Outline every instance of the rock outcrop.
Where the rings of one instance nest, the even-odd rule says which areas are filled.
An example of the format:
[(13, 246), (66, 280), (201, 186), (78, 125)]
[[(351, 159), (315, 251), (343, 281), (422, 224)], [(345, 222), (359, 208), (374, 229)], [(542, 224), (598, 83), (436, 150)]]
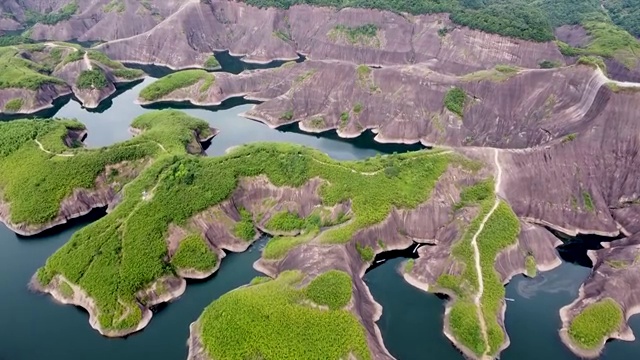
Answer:
[[(189, 0), (170, 16), (149, 31), (132, 37), (116, 39), (98, 47), (116, 60), (163, 65), (173, 68), (201, 67), (212, 51), (228, 50), (233, 54), (244, 55), (247, 62), (267, 62), (279, 59), (297, 59), (297, 53), (302, 53), (315, 60), (338, 60), (371, 65), (393, 65), (417, 63), (428, 63), (434, 70), (446, 73), (460, 74), (488, 68), (504, 63), (533, 68), (542, 60), (564, 61), (555, 44), (521, 41), (484, 33), (453, 25), (445, 14), (415, 16), (394, 14), (390, 12), (373, 10), (320, 8), (303, 5), (292, 7), (288, 10), (274, 9), (261, 9), (231, 1), (213, 1), (209, 4)], [(365, 44), (353, 43), (340, 34), (337, 26), (356, 27), (371, 23), (378, 28), (376, 36)], [(438, 30), (445, 27), (452, 30), (444, 37), (438, 35)]]

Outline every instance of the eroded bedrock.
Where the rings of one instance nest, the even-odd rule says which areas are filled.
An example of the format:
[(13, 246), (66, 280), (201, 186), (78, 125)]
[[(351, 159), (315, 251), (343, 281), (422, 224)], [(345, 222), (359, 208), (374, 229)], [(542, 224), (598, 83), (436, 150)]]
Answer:
[(0, 114), (28, 114), (52, 107), (52, 102), (59, 97), (73, 93), (85, 108), (96, 108), (102, 100), (115, 93), (117, 84), (130, 82), (142, 79), (146, 75), (142, 71), (128, 68), (119, 62), (112, 60), (99, 51), (85, 49), (80, 46), (72, 44), (47, 42), (47, 43), (23, 45), (0, 48), (0, 66), (2, 70), (0, 77)]
[[(234, 1), (215, 1), (151, 2), (147, 4), (132, 0), (122, 1), (122, 11), (103, 11), (104, 4), (88, 1), (78, 4), (79, 9), (71, 19), (54, 25), (35, 24), (32, 35), (35, 40), (53, 39), (57, 40), (108, 41), (99, 48), (120, 61), (151, 63), (177, 68), (202, 67), (214, 50), (229, 50), (233, 54), (246, 55), (245, 62), (267, 62), (278, 59), (298, 59), (297, 53), (308, 54), (310, 58), (339, 60), (372, 65), (389, 65), (427, 62), (436, 69), (448, 73), (468, 72), (504, 63), (533, 68), (542, 60), (563, 62), (563, 58), (554, 42), (536, 43), (487, 34), (452, 24), (447, 14), (411, 16), (376, 10), (319, 8), (304, 5), (294, 6), (289, 9), (261, 9)], [(366, 37), (351, 38), (345, 33), (350, 29), (368, 24), (375, 25), (378, 29)], [(443, 28), (451, 29), (446, 35), (440, 36), (437, 31)], [(41, 9), (36, 3), (27, 8)], [(18, 18), (23, 18), (19, 12), (15, 13)]]
[(377, 133), (376, 141), (391, 143), (409, 143), (486, 146), (506, 148), (523, 148), (546, 144), (569, 135), (584, 125), (588, 110), (598, 107), (596, 96), (600, 88), (609, 81), (600, 71), (585, 65), (578, 65), (554, 69), (526, 69), (504, 66), (457, 76), (445, 75), (431, 70), (425, 64), (396, 66), (379, 69), (342, 62), (318, 61), (306, 61), (302, 63), (288, 63), (279, 68), (244, 72), (237, 75), (222, 73), (196, 75), (198, 70), (178, 72), (152, 84), (141, 92), (139, 100), (142, 104), (165, 101), (188, 101), (196, 105), (216, 105), (231, 97), (243, 96), (248, 99), (265, 101), (243, 114), (249, 118), (261, 121), (272, 127), (298, 122), (301, 129), (310, 132), (320, 132), (336, 128), (341, 137), (356, 137), (369, 128)]

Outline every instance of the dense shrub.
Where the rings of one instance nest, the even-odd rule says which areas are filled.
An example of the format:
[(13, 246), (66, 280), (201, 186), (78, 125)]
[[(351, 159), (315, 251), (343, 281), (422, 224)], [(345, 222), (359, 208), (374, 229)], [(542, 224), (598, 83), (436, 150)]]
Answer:
[(623, 320), (623, 314), (620, 306), (613, 299), (607, 298), (596, 303), (590, 304), (571, 321), (568, 331), (570, 338), (580, 347), (586, 349), (592, 349), (596, 348), (606, 340), (606, 337), (619, 328)]
[(15, 98), (10, 100), (5, 103), (4, 108), (5, 112), (15, 113), (22, 109), (24, 102), (22, 98)]
[(86, 70), (81, 72), (76, 80), (76, 86), (80, 89), (102, 89), (108, 86), (108, 82), (104, 73), (101, 69), (97, 68), (92, 70)]
[(447, 92), (444, 99), (444, 104), (447, 109), (461, 117), (463, 116), (464, 112), (464, 108), (466, 100), (466, 94), (463, 89), (458, 87), (454, 87)]
[(199, 235), (191, 235), (180, 242), (180, 244), (176, 252), (172, 258), (171, 263), (174, 267), (182, 269), (193, 269), (199, 271), (209, 271), (217, 264), (217, 255), (205, 243)]
[[(294, 360), (305, 359), (335, 359), (348, 358), (351, 354), (361, 360), (372, 359), (368, 348), (364, 329), (355, 316), (346, 310), (320, 310), (304, 304), (305, 293), (316, 292), (297, 288), (302, 275), (298, 272), (283, 272), (275, 280), (262, 282), (227, 293), (208, 306), (200, 318), (201, 336), (204, 347), (209, 356), (217, 359), (240, 360), (254, 357), (259, 353), (261, 358), (270, 359)], [(339, 294), (344, 290), (340, 281), (338, 286), (333, 289), (322, 289), (323, 299), (328, 298), (331, 302), (344, 300)], [(347, 274), (349, 297), (351, 289), (350, 280)]]
[(335, 270), (331, 270), (320, 275), (313, 279), (306, 288), (306, 295), (310, 300), (319, 305), (327, 306), (332, 310), (340, 309), (346, 306), (349, 302), (352, 296), (352, 286), (350, 277), (346, 272)]
[(305, 225), (305, 220), (299, 217), (297, 213), (293, 213), (285, 210), (277, 213), (272, 216), (266, 224), (266, 228), (271, 230), (287, 232), (295, 230), (301, 230)]

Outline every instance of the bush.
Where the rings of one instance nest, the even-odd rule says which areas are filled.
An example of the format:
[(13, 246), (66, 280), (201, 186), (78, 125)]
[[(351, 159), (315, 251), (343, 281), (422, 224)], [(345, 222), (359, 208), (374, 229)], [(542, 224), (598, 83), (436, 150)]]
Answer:
[(191, 235), (181, 241), (179, 246), (170, 263), (175, 267), (181, 269), (191, 269), (199, 271), (208, 271), (215, 267), (217, 260), (217, 255), (205, 243), (199, 235)]
[(279, 212), (273, 215), (265, 225), (267, 229), (277, 231), (288, 232), (302, 229), (305, 225), (305, 220), (299, 217), (297, 213), (293, 213), (285, 210), (286, 211)]
[(335, 270), (331, 270), (318, 276), (310, 282), (306, 289), (305, 294), (310, 300), (319, 305), (327, 306), (332, 310), (340, 309), (346, 306), (349, 302), (352, 296), (352, 285), (350, 276), (346, 272)]
[(369, 246), (363, 246), (358, 243), (356, 243), (356, 248), (362, 259), (366, 262), (371, 262), (373, 261), (375, 257), (375, 253), (373, 249)]
[(237, 222), (234, 228), (234, 233), (237, 237), (246, 241), (250, 241), (254, 239), (256, 235), (255, 229), (253, 225), (253, 218), (250, 212), (243, 208), (239, 210), (241, 217), (241, 221)]
[(205, 61), (204, 66), (207, 69), (215, 69), (220, 67), (220, 65), (218, 61), (215, 56), (212, 55)]
[(444, 104), (447, 109), (461, 117), (463, 117), (464, 112), (464, 108), (466, 100), (466, 94), (463, 89), (458, 87), (454, 87), (447, 92), (444, 99)]
[(15, 113), (21, 110), (24, 104), (24, 103), (23, 99), (19, 98), (15, 98), (10, 100), (5, 103), (4, 108), (5, 112)]
[(590, 304), (571, 321), (568, 331), (569, 336), (580, 348), (587, 349), (594, 349), (601, 345), (611, 333), (619, 329), (623, 320), (622, 308), (611, 298), (607, 298), (596, 303)]
[(76, 86), (80, 89), (102, 89), (108, 86), (108, 82), (104, 73), (101, 69), (96, 68), (92, 70), (86, 70), (80, 73), (76, 81)]

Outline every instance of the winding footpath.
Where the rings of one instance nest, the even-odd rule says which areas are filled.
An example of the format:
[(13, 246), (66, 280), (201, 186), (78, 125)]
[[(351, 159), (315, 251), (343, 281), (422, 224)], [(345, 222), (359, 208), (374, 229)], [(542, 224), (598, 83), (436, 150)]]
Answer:
[(499, 160), (499, 150), (494, 148), (494, 161), (496, 168), (496, 178), (494, 191), (495, 193), (495, 201), (490, 211), (484, 217), (477, 231), (474, 235), (471, 242), (474, 253), (474, 259), (478, 282), (478, 291), (474, 298), (474, 304), (476, 305), (477, 313), (485, 346), (485, 351), (482, 356), (483, 359), (490, 359), (492, 358), (486, 354), (490, 350), (489, 345), (486, 325), (483, 314), (481, 301), (484, 290), (484, 285), (481, 265), (480, 260), (480, 254), (477, 239), (479, 235), (483, 230), (486, 223), (495, 211), (499, 205), (500, 201), (497, 195), (501, 185), (501, 181), (502, 169)]
[(48, 154), (56, 156), (65, 157), (72, 157), (76, 155), (74, 154), (61, 154), (55, 153), (45, 149), (42, 144), (39, 140), (35, 139), (34, 140), (37, 144), (40, 150)]

